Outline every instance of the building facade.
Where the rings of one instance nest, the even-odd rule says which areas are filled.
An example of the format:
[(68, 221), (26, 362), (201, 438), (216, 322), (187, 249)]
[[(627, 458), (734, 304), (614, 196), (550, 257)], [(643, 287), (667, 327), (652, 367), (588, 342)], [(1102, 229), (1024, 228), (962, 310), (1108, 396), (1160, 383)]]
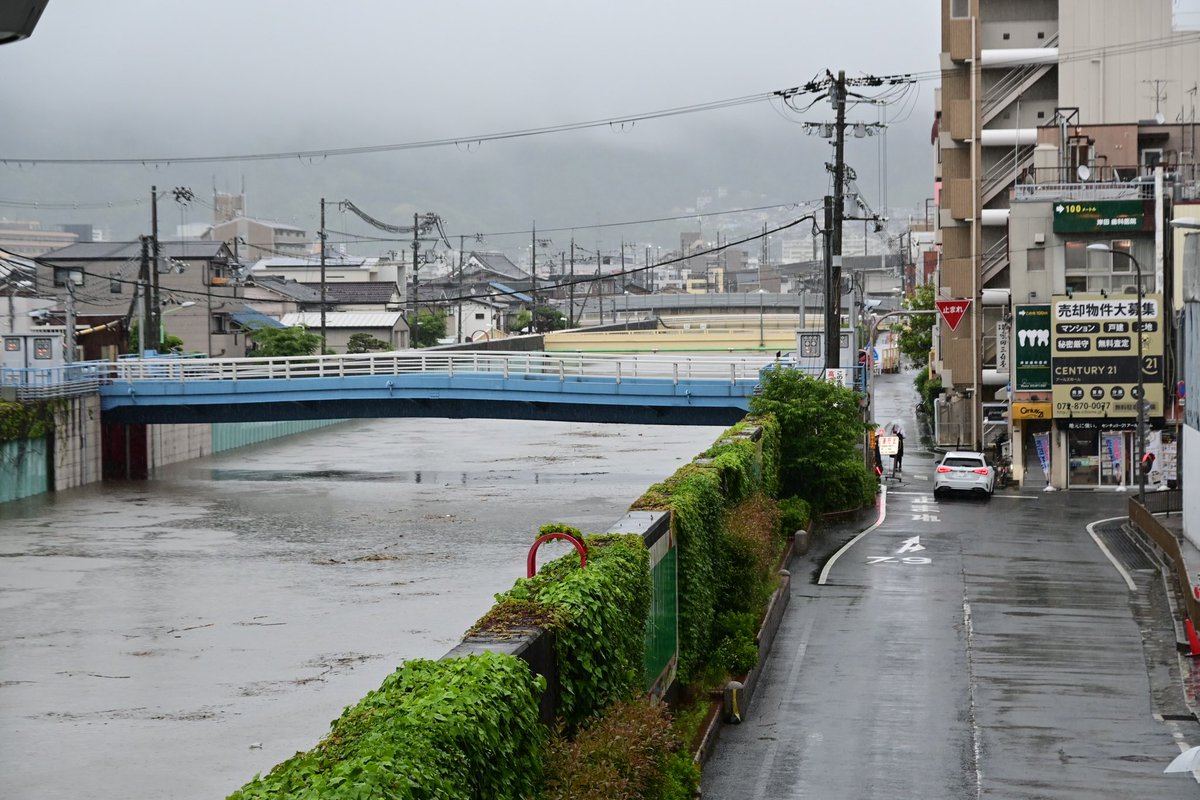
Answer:
[[(991, 446), (1012, 456), (1016, 477), (1061, 488), (1128, 486), (1133, 479), (1133, 452), (1162, 446), (1175, 415), (1170, 380), (1176, 364), (1173, 323), (1178, 300), (1168, 221), (1197, 196), (1195, 95), (1186, 91), (1200, 82), (1200, 33), (1183, 29), (1170, 0), (942, 0), (942, 76), (936, 128), (939, 263), (937, 282), (939, 299), (968, 301), (968, 317), (954, 329), (939, 321), (932, 364), (947, 390), (936, 409), (936, 436), (940, 444)], [(1136, 404), (1129, 395), (1141, 388), (1158, 400), (1148, 412), (1146, 441), (1135, 443)], [(1000, 400), (1009, 406), (1008, 425), (996, 425), (983, 410)]]

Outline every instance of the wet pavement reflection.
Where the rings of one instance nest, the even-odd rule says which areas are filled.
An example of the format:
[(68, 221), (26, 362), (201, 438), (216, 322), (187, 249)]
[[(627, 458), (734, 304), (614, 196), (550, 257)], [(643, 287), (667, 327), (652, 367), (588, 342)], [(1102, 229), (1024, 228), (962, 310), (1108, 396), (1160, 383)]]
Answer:
[[(225, 796), (258, 772), (317, 742), (335, 717), (408, 657), (440, 658), (524, 569), (525, 554), (539, 525), (558, 520), (591, 532), (607, 529), (640, 494), (713, 442), (722, 429), (469, 420), (365, 420), (167, 468), (150, 482), (112, 483), (0, 505), (0, 796), (8, 798), (212, 798)], [(558, 552), (544, 547), (542, 560)]]

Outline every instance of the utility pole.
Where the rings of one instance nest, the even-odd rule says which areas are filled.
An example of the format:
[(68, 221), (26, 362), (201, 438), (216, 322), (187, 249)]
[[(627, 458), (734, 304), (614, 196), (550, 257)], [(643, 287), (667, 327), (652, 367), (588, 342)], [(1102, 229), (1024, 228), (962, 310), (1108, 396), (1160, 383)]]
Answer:
[(531, 320), (531, 331), (537, 333), (537, 285), (536, 262), (537, 237), (536, 234), (536, 220), (531, 224), (531, 255), (530, 259), (531, 291), (532, 302), (533, 306)]
[(158, 195), (156, 186), (151, 187), (152, 202), (151, 206), (152, 216), (152, 266), (150, 270), (150, 279), (152, 283), (152, 298), (150, 318), (155, 325), (150, 329), (155, 341), (159, 338), (156, 333), (161, 325), (161, 306), (159, 284), (160, 252), (160, 246), (158, 234), (158, 226), (157, 203)]
[(827, 345), (826, 360), (827, 369), (841, 367), (839, 356), (842, 254), (842, 232), (844, 209), (845, 167), (844, 159), (846, 96), (845, 73), (839, 70), (836, 80), (829, 89), (835, 112), (835, 145), (832, 234), (829, 278), (826, 289), (831, 305), (830, 317), (826, 332)]
[(837, 368), (839, 363), (837, 338), (839, 333), (840, 315), (840, 297), (834, 289), (833, 251), (834, 201), (833, 196), (824, 196), (824, 234), (823, 239), (824, 293), (825, 366), (829, 368)]
[(573, 236), (570, 245), (570, 272), (569, 295), (569, 328), (575, 328), (575, 242)]
[(75, 284), (75, 277), (78, 273), (74, 270), (70, 270), (67, 274), (66, 287), (66, 344), (65, 361), (72, 364), (75, 360), (76, 342), (76, 314), (74, 288)]
[(413, 348), (419, 348), (419, 316), (420, 312), (419, 303), (419, 272), (418, 263), (420, 244), (419, 236), (420, 232), (419, 214), (413, 213), (413, 239), (411, 244), (413, 264), (413, 286), (414, 306), (413, 322), (411, 326), (412, 344)]
[(145, 351), (146, 332), (153, 325), (153, 313), (151, 307), (151, 299), (148, 295), (150, 282), (150, 238), (144, 235), (140, 237), (141, 249), (141, 260), (140, 277), (138, 286), (140, 298), (139, 314), (140, 318), (138, 342), (139, 340), (139, 357), (145, 357)]
[(323, 353), (326, 348), (326, 242), (327, 238), (326, 227), (326, 202), (323, 196), (320, 200), (320, 229), (319, 233), (320, 245), (319, 257), (320, 261), (320, 325), (321, 347)]
[(464, 249), (465, 235), (459, 235), (460, 243), (458, 273), (458, 298), (456, 315), (457, 323), (457, 329), (456, 342), (462, 344), (462, 309), (463, 289)]

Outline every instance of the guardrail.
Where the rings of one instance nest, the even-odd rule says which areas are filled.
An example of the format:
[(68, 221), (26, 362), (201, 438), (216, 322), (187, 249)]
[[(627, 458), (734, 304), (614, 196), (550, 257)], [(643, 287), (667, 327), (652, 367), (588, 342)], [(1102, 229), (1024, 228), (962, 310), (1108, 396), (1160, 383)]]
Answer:
[(0, 368), (0, 391), (18, 401), (32, 401), (77, 396), (96, 392), (107, 379), (107, 370), (111, 362), (79, 362), (56, 367), (30, 368)]
[(1182, 511), (1182, 492), (1178, 490), (1146, 493), (1144, 506), (1136, 497), (1129, 498), (1128, 515), (1131, 523), (1153, 540), (1171, 562), (1185, 606), (1187, 615), (1194, 625), (1200, 626), (1200, 601), (1192, 591), (1192, 582), (1180, 542), (1175, 533), (1162, 524), (1155, 514)]
[(105, 378), (111, 382), (151, 381), (172, 382), (263, 380), (286, 380), (428, 373), (453, 376), (457, 374), (499, 374), (506, 378), (557, 376), (560, 380), (594, 378), (622, 380), (648, 378), (680, 380), (698, 380), (758, 383), (760, 369), (770, 360), (765, 357), (622, 355), (598, 354), (507, 352), (424, 352), (396, 352), (267, 358), (205, 359), (129, 359), (106, 363)]

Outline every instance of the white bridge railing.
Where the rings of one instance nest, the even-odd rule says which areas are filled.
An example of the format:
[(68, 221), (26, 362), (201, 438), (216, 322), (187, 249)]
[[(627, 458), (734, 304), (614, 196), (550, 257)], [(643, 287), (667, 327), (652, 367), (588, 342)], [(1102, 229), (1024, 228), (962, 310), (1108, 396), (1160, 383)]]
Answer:
[(668, 355), (473, 351), (451, 352), (398, 351), (339, 355), (225, 359), (177, 358), (125, 359), (105, 365), (108, 381), (145, 381), (188, 382), (198, 381), (279, 380), (415, 374), (461, 375), (488, 374), (512, 378), (528, 377), (568, 379), (611, 379), (617, 381), (644, 378), (669, 379), (676, 383), (687, 380), (758, 383), (760, 369), (771, 361), (765, 356)]

